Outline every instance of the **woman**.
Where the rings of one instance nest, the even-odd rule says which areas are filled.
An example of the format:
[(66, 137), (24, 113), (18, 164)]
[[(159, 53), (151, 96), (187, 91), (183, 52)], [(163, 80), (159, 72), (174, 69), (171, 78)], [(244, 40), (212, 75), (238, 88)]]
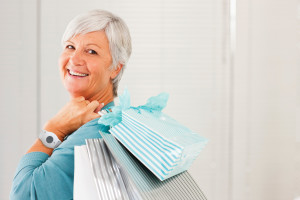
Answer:
[(109, 108), (114, 105), (113, 98), (117, 96), (117, 87), (127, 62), (131, 53), (131, 40), (128, 28), (123, 20), (109, 12), (101, 10), (94, 10), (74, 18), (68, 25), (62, 39), (63, 47), (63, 51), (59, 59), (59, 63), (62, 81), (64, 85), (71, 97), (71, 101), (66, 105), (51, 119), (44, 125), (44, 129), (37, 140), (20, 161), (13, 183), (10, 199), (43, 199), (41, 200), (53, 199), (58, 200), (73, 199), (74, 155), (74, 145), (84, 145), (87, 138), (100, 138), (99, 131), (108, 131), (109, 127), (106, 127), (97, 123), (100, 116), (97, 111), (104, 110), (108, 111)]

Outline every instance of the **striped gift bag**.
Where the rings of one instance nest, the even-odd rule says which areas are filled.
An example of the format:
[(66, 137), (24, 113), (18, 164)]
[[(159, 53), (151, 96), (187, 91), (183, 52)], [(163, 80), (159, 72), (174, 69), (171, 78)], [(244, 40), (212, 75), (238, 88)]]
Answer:
[(120, 120), (116, 123), (111, 125), (110, 133), (116, 138), (142, 163), (158, 178), (162, 181), (180, 173), (188, 169), (204, 147), (207, 142), (207, 139), (192, 131), (161, 111), (165, 107), (168, 96), (164, 93), (155, 97), (151, 97), (145, 105), (137, 107), (128, 106), (128, 97), (124, 98), (124, 94), (121, 98), (120, 101), (121, 106), (105, 116), (98, 121), (104, 123), (107, 119), (115, 117), (114, 119), (119, 117)]

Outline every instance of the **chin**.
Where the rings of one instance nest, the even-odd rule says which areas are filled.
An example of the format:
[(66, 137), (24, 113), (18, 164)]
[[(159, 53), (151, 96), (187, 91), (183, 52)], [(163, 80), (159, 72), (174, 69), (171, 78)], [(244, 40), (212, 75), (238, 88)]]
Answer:
[(70, 86), (72, 87), (66, 87), (67, 91), (69, 92), (70, 96), (74, 97), (83, 96), (85, 97), (85, 93), (86, 89), (76, 87)]

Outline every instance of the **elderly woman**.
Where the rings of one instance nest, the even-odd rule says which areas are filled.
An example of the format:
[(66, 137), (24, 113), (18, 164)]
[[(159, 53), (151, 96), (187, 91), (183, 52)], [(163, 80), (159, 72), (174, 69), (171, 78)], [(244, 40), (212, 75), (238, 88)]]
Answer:
[(74, 145), (85, 145), (85, 139), (92, 138), (100, 138), (99, 131), (108, 131), (109, 127), (98, 124), (98, 119), (103, 111), (98, 114), (100, 110), (108, 111), (114, 105), (113, 100), (117, 95), (117, 87), (127, 62), (131, 53), (131, 41), (129, 31), (123, 20), (109, 12), (101, 10), (94, 10), (74, 18), (68, 25), (62, 38), (63, 50), (59, 60), (59, 65), (63, 84), (69, 93), (71, 98), (70, 102), (65, 105), (56, 115), (45, 124), (39, 138), (22, 158), (17, 169), (13, 182), (10, 199), (37, 199), (46, 200), (50, 199), (61, 200), (73, 199), (74, 157)]

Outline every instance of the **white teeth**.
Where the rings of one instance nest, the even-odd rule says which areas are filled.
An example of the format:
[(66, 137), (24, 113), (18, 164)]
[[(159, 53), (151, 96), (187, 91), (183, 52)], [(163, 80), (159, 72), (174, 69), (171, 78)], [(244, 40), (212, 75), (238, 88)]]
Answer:
[(88, 74), (85, 74), (79, 73), (69, 70), (69, 72), (71, 75), (85, 77), (83, 76), (88, 76)]

